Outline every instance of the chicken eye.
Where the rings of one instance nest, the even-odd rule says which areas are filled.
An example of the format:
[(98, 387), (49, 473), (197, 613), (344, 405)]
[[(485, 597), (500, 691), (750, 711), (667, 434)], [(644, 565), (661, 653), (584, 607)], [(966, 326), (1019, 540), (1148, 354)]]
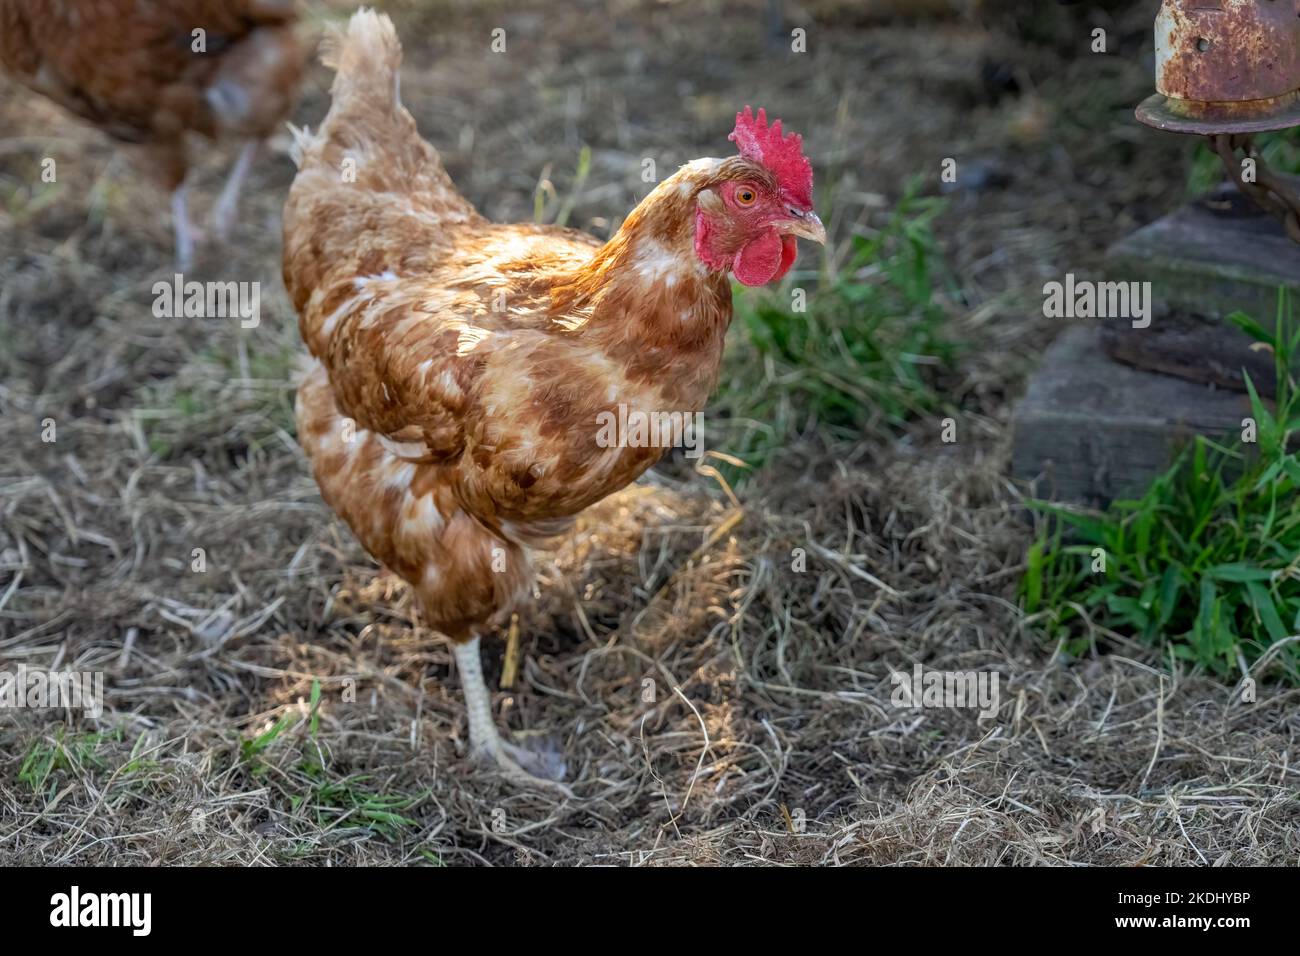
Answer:
[(736, 191), (735, 198), (737, 203), (742, 206), (749, 206), (753, 204), (757, 198), (756, 194), (753, 190), (746, 188), (742, 188)]

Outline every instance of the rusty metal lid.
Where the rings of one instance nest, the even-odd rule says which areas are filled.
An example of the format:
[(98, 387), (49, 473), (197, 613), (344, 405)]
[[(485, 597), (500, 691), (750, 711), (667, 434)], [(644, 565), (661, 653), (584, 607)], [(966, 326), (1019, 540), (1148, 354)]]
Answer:
[(1157, 93), (1137, 107), (1138, 121), (1161, 130), (1209, 135), (1224, 133), (1251, 133), (1300, 126), (1300, 0), (1163, 0), (1155, 28)]
[(1286, 129), (1300, 125), (1300, 92), (1286, 97), (1262, 101), (1251, 101), (1240, 106), (1236, 104), (1223, 108), (1221, 104), (1182, 100), (1158, 94), (1153, 95), (1138, 106), (1136, 116), (1139, 121), (1148, 126), (1165, 131), (1204, 135), (1213, 135), (1223, 133), (1253, 133)]

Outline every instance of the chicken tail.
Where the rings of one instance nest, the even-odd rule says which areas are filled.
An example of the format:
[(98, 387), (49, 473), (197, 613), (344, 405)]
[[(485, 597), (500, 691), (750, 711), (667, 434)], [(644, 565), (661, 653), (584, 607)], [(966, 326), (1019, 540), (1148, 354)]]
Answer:
[(324, 153), (331, 140), (341, 140), (346, 132), (384, 121), (390, 124), (396, 113), (403, 112), (400, 101), (400, 80), (401, 46), (394, 26), (387, 16), (365, 7), (355, 12), (346, 25), (335, 23), (328, 27), (320, 45), (322, 64), (336, 72), (331, 89), (331, 108), (318, 134), (313, 135), (310, 129), (290, 127), (294, 140), (290, 155), (301, 170), (307, 168)]
[(322, 42), (321, 63), (337, 72), (331, 91), (333, 102), (330, 117), (342, 106), (350, 108), (360, 104), (372, 109), (394, 111), (400, 108), (400, 66), (402, 58), (401, 46), (394, 25), (388, 16), (363, 7), (351, 17), (346, 27), (336, 24), (331, 27)]
[(408, 196), (417, 207), (462, 217), (475, 215), (471, 205), (459, 195), (443, 168), (436, 150), (420, 137), (415, 122), (400, 100), (401, 44), (389, 16), (364, 7), (353, 14), (346, 26), (335, 25), (322, 41), (322, 61), (335, 70), (330, 110), (317, 133), (294, 129), (293, 157), (300, 169), (298, 181), (309, 181), (313, 171), (327, 174), (334, 183), (348, 184), (363, 192), (399, 193)]

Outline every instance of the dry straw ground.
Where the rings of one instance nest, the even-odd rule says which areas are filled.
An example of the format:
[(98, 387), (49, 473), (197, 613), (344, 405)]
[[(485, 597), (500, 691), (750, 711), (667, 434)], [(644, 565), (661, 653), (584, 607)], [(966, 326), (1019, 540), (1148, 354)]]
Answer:
[[(593, 511), (569, 544), (542, 559), (540, 600), (521, 616), (523, 662), (516, 692), (499, 700), (501, 720), (518, 734), (544, 734), (566, 750), (578, 800), (503, 786), (464, 759), (465, 721), (447, 648), (416, 622), (402, 586), (378, 570), (320, 501), (290, 430), (295, 323), (278, 281), (278, 213), (293, 171), (282, 154), (259, 163), (235, 249), (204, 264), (209, 277), (263, 282), (262, 325), (153, 318), (151, 284), (171, 273), (164, 201), (134, 175), (129, 156), (43, 102), (4, 86), (0, 108), (0, 402), (0, 661), (108, 672), (104, 718), (17, 711), (0, 716), (0, 861), (37, 863), (587, 863), (1196, 864), (1295, 863), (1298, 853), (1295, 691), (1266, 686), (1254, 707), (1232, 703), (1231, 689), (1177, 669), (1146, 649), (1106, 640), (1086, 659), (1066, 659), (1023, 622), (1014, 595), (1029, 531), (1006, 473), (1008, 409), (1031, 357), (1057, 331), (1037, 313), (1033, 293), (1046, 277), (1095, 265), (1107, 242), (1178, 201), (1188, 146), (1138, 131), (1124, 109), (1146, 92), (1149, 9), (1123, 19), (1077, 7), (1036, 43), (943, 15), (884, 25), (855, 3), (785, 4), (792, 22), (811, 22), (809, 56), (793, 58), (770, 45), (766, 3), (503, 3), (390, 2), (409, 52), (403, 96), (471, 199), (496, 218), (531, 218), (536, 181), (547, 170), (564, 196), (581, 144), (593, 146), (593, 166), (570, 220), (601, 235), (641, 195), (640, 158), (653, 155), (662, 169), (719, 150), (736, 106), (760, 101), (803, 133), (821, 169), (833, 172), (836, 236), (871, 226), (919, 170), (935, 179), (941, 157), (960, 156), (973, 187), (953, 193), (939, 236), (959, 286), (946, 303), (969, 347), (950, 393), (963, 410), (960, 442), (942, 445), (937, 422), (920, 422), (897, 442), (795, 446), (740, 490), (740, 513), (710, 477), (665, 468)], [(1003, 679), (1002, 710), (987, 722), (964, 710), (902, 710), (891, 705), (891, 670), (994, 669)], [(1124, 45), (1121, 55), (1086, 56), (1083, 26), (1098, 17)], [(326, 75), (316, 69), (295, 119), (314, 123), (324, 112)], [(205, 160), (200, 199), (212, 199), (225, 156)], [(511, 39), (507, 56), (486, 56), (487, 31), (501, 24)], [(47, 154), (59, 160), (59, 184), (41, 187), (33, 171)], [(808, 571), (791, 570), (791, 549), (808, 549)], [(57, 443), (40, 441), (43, 418), (56, 420)], [(206, 549), (207, 572), (190, 571), (194, 547)], [(500, 641), (487, 660), (490, 681), (500, 673)], [(318, 719), (310, 718), (313, 681), (321, 682)], [(644, 679), (655, 680), (656, 702), (642, 702)]]

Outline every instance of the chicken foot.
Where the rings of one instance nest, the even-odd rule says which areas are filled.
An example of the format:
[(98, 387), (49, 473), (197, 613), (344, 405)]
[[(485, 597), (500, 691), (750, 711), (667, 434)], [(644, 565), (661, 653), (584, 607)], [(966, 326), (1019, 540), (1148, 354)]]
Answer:
[(563, 767), (555, 768), (545, 756), (511, 744), (502, 739), (496, 727), (491, 708), (491, 696), (483, 677), (479, 647), (480, 639), (476, 636), (466, 642), (452, 645), (460, 676), (468, 714), (471, 753), (476, 759), (493, 764), (507, 777), (520, 783), (537, 785), (557, 790), (568, 797), (574, 798), (572, 791), (553, 777), (563, 774)]

